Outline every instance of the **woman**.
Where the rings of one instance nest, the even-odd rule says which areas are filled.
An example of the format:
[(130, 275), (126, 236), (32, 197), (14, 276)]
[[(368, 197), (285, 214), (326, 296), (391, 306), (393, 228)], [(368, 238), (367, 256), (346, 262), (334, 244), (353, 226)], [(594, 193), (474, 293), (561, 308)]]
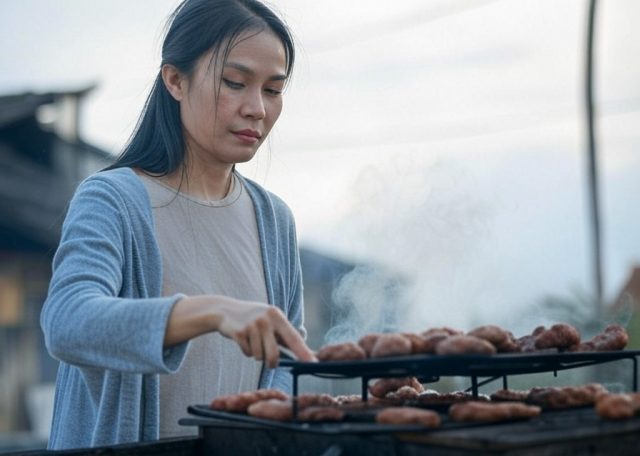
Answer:
[(250, 160), (271, 130), (282, 109), (282, 92), (294, 64), (294, 48), (287, 27), (268, 9), (256, 0), (185, 0), (173, 14), (163, 46), (161, 68), (132, 139), (114, 165), (82, 182), (71, 202), (55, 257), (49, 293), (41, 317), (47, 348), (60, 361), (49, 449), (97, 446), (193, 434), (196, 430), (176, 424), (190, 403), (207, 403), (217, 395), (261, 388), (290, 389), (290, 374), (276, 368), (279, 344), (289, 347), (301, 360), (315, 359), (303, 341), (302, 284), (293, 218), (284, 202), (234, 171), (234, 164)]

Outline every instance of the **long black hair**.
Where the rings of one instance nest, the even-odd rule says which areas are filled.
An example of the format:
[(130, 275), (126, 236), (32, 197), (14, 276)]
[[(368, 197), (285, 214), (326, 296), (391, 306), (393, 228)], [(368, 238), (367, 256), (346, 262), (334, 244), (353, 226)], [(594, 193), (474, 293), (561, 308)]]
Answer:
[(171, 64), (187, 77), (191, 76), (200, 57), (212, 49), (215, 55), (222, 55), (224, 63), (235, 40), (239, 35), (248, 30), (259, 32), (268, 28), (278, 37), (284, 46), (286, 59), (286, 76), (290, 75), (293, 67), (295, 54), (293, 40), (287, 26), (272, 10), (257, 0), (184, 0), (169, 17), (168, 28), (163, 43), (160, 69), (133, 133), (124, 149), (114, 163), (106, 169), (125, 167), (136, 167), (155, 175), (167, 175), (179, 168), (185, 158), (185, 143), (180, 115), (179, 103), (170, 95), (163, 82), (161, 71), (163, 65)]

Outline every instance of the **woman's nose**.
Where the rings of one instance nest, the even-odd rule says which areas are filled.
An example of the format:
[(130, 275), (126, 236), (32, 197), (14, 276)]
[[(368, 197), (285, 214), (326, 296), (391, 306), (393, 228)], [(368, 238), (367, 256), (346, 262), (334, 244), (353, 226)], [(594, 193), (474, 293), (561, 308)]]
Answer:
[(253, 91), (249, 92), (248, 91), (243, 103), (241, 114), (246, 117), (249, 117), (257, 119), (261, 119), (266, 116), (266, 112), (265, 105), (262, 92)]

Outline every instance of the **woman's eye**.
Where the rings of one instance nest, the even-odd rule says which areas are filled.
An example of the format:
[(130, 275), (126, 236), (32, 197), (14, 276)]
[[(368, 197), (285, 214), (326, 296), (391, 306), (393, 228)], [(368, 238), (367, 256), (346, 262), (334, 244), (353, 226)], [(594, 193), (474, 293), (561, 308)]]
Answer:
[(237, 82), (224, 78), (222, 79), (225, 85), (232, 89), (240, 89), (244, 87), (244, 84)]
[(268, 94), (276, 96), (281, 94), (282, 92), (282, 90), (275, 89), (269, 88), (267, 88), (266, 90), (265, 88), (265, 92), (269, 93)]

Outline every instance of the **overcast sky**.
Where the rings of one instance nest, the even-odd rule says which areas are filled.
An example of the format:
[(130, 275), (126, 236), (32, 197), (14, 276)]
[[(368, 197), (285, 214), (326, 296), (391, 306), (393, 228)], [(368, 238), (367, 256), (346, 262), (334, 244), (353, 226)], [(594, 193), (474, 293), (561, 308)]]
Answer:
[[(273, 0), (292, 28), (298, 42), (298, 61), (279, 124), (258, 157), (241, 171), (287, 200), (296, 215), (301, 243), (343, 258), (377, 262), (412, 279), (417, 322), (441, 323), (496, 322), (515, 309), (530, 306), (549, 294), (565, 296), (593, 292), (583, 113), (584, 49), (588, 2), (584, 0), (396, 0)], [(73, 89), (97, 84), (85, 105), (82, 129), (85, 139), (116, 154), (129, 136), (158, 67), (163, 21), (178, 2), (166, 0), (24, 0), (0, 4), (0, 93)], [(635, 198), (640, 192), (640, 32), (635, 23), (640, 15), (640, 3), (635, 0), (607, 0), (599, 2), (596, 41), (598, 136), (603, 226), (606, 298), (613, 299), (633, 264), (640, 264), (640, 207)]]

